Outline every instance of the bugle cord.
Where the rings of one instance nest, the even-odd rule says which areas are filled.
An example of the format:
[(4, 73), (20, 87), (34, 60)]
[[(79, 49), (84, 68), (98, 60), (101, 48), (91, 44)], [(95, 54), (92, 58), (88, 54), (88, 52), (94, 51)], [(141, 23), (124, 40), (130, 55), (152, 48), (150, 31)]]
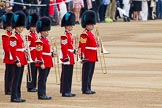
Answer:
[(96, 27), (95, 32), (96, 37), (97, 39), (97, 43), (99, 47), (98, 48), (99, 52), (98, 50), (99, 54), (99, 57), (102, 71), (102, 73), (106, 74), (107, 73), (107, 69), (105, 59), (105, 54), (109, 54), (109, 52), (105, 50), (105, 49), (103, 45), (102, 39), (99, 33), (98, 27)]
[[(58, 50), (56, 42), (56, 39), (55, 38), (51, 38), (51, 40), (52, 50), (53, 50), (55, 54), (54, 53), (55, 56), (53, 58), (53, 63), (56, 65), (54, 67), (56, 79), (56, 84), (60, 84), (60, 70), (59, 61)], [(56, 58), (55, 59), (55, 57), (56, 57)]]

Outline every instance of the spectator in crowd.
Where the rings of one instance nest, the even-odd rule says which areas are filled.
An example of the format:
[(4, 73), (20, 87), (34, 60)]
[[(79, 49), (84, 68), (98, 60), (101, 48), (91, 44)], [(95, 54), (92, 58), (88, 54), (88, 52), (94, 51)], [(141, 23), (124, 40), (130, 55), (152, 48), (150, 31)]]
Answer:
[(148, 18), (149, 20), (153, 18), (151, 18), (152, 14), (152, 9), (151, 4), (151, 0), (147, 0), (148, 8)]
[(105, 16), (107, 7), (110, 1), (108, 0), (102, 0), (101, 5), (99, 10), (100, 22), (105, 22)]
[[(28, 15), (34, 13), (38, 13), (38, 10), (36, 6), (26, 6), (26, 12)], [(29, 4), (38, 4), (38, 0), (24, 0), (24, 3)]]
[(132, 4), (133, 2), (133, 19), (137, 21), (141, 19), (140, 16), (140, 12), (142, 9), (142, 1), (140, 0), (133, 0)]
[(73, 1), (75, 0), (66, 0), (66, 4), (67, 10), (68, 12), (72, 12), (73, 6)]
[(122, 18), (123, 16), (122, 10), (123, 11), (124, 11), (123, 8), (123, 0), (116, 0), (116, 7), (117, 9), (116, 10), (115, 19), (118, 20), (118, 18)]
[[(59, 23), (59, 15), (57, 5), (54, 5), (54, 16), (53, 16), (55, 21), (55, 25), (58, 25)], [(56, 0), (55, 1), (56, 3)]]
[(49, 16), (51, 20), (51, 25), (53, 25), (51, 26), (56, 25), (56, 21), (54, 17), (55, 12), (56, 14), (55, 9), (55, 5), (54, 7), (55, 0), (50, 0), (49, 7)]
[(160, 0), (156, 0), (156, 17), (160, 19), (162, 19), (162, 1)]
[(5, 12), (13, 11), (12, 10), (12, 6), (10, 4), (8, 0), (5, 2)]
[(92, 0), (92, 10), (95, 10), (96, 2), (95, 1), (97, 0)]
[(147, 0), (142, 0), (142, 10), (140, 14), (141, 16), (141, 20), (143, 21), (147, 21), (148, 15), (148, 7)]
[(84, 10), (88, 10), (88, 5), (87, 4), (88, 0), (83, 0), (84, 6)]
[(115, 17), (116, 11), (116, 0), (110, 0), (110, 3), (107, 9), (107, 17), (108, 17), (114, 21), (116, 21)]
[(4, 0), (0, 0), (0, 6), (4, 6), (5, 5)]
[[(47, 16), (48, 18), (49, 14), (49, 5), (45, 5), (47, 6), (42, 6), (40, 9), (40, 17)], [(49, 0), (41, 0), (41, 4), (49, 4)]]
[(12, 1), (19, 3), (23, 3), (21, 4), (12, 4), (13, 8), (12, 9), (13, 12), (20, 11), (25, 11), (26, 7), (26, 6), (21, 5), (25, 2), (22, 0), (14, 0)]
[(101, 21), (99, 19), (99, 12), (102, 0), (92, 0), (92, 9), (96, 14), (96, 18), (97, 22)]
[(85, 7), (84, 6), (84, 4), (83, 0), (74, 0), (73, 3), (73, 10), (75, 14), (76, 18), (76, 22), (74, 23), (79, 24), (80, 24), (79, 21), (80, 16), (80, 12), (81, 8)]
[(161, 4), (161, 0), (156, 0), (156, 16), (157, 18), (161, 18), (161, 15), (160, 10), (162, 5)]
[(156, 18), (156, 1), (155, 0), (151, 0), (151, 11), (152, 9), (151, 14), (151, 18), (152, 20)]
[(53, 17), (54, 13), (54, 0), (50, 0), (49, 5), (49, 16), (52, 17)]
[(84, 8), (82, 8), (81, 13), (81, 17), (83, 12), (84, 14), (84, 11), (92, 8), (92, 1), (90, 0), (83, 0), (84, 4)]
[(123, 0), (123, 9), (125, 12), (127, 17), (128, 15), (129, 17), (130, 5), (130, 0)]
[(66, 2), (66, 0), (56, 0), (57, 5), (59, 12), (60, 10), (60, 5), (62, 2)]
[(0, 29), (4, 28), (3, 27), (2, 22), (2, 15), (3, 15), (5, 11), (4, 6), (5, 5), (3, 1), (2, 3), (2, 0), (0, 2)]
[(132, 0), (130, 0), (130, 4), (129, 17), (132, 21), (133, 19), (133, 5)]
[(57, 5), (58, 9), (59, 17), (59, 24), (60, 24), (63, 17), (66, 13), (67, 12), (67, 8), (65, 2), (67, 0), (56, 0)]

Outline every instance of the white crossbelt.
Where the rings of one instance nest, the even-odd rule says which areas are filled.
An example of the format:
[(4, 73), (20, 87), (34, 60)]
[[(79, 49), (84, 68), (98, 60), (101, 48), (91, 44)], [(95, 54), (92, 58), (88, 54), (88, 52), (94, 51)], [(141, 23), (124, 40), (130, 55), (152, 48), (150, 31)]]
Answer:
[(85, 47), (85, 49), (96, 50), (97, 50), (97, 47)]
[(33, 49), (37, 49), (34, 47), (30, 47), (30, 51), (35, 50)]
[(74, 52), (74, 49), (68, 49), (69, 52)]
[(51, 53), (42, 52), (42, 55), (46, 55), (51, 56)]
[(25, 48), (20, 48), (16, 49), (16, 51), (24, 52), (25, 50)]

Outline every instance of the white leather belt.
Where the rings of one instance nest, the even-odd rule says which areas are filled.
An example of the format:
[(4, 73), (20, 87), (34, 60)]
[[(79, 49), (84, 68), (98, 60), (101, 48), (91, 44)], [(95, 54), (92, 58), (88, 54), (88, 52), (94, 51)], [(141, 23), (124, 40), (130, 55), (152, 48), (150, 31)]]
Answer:
[(16, 51), (24, 52), (25, 50), (25, 48), (20, 48), (16, 49)]
[(42, 52), (42, 55), (46, 55), (51, 56), (51, 53)]
[(74, 52), (74, 49), (68, 49), (69, 52)]
[(34, 47), (30, 47), (30, 51), (35, 50), (33, 49), (37, 49)]
[(85, 47), (85, 49), (96, 50), (97, 50), (97, 47)]

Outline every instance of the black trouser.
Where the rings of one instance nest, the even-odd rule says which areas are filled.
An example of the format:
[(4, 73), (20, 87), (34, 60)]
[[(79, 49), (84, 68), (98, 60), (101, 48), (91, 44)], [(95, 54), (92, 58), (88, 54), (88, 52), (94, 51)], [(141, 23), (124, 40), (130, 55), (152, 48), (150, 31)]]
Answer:
[(48, 10), (49, 6), (45, 6), (41, 7), (39, 12), (41, 13), (39, 13), (41, 17), (45, 16), (48, 17), (49, 15), (49, 8)]
[(14, 99), (21, 98), (21, 86), (23, 74), (24, 68), (24, 66), (18, 67), (15, 65), (15, 69), (14, 73), (13, 77), (14, 75), (13, 80), (12, 87), (11, 96), (11, 100)]
[(151, 0), (149, 1), (147, 1), (148, 7), (148, 20), (151, 20), (152, 18), (152, 9), (151, 4)]
[(39, 69), (38, 83), (38, 96), (46, 96), (46, 84), (48, 75), (50, 71), (50, 68), (41, 69), (39, 66), (38, 70)]
[(96, 1), (92, 2), (92, 9), (96, 14), (96, 18), (97, 22), (100, 22), (99, 15), (99, 10), (101, 6), (101, 4), (97, 3), (95, 2)]
[(102, 4), (100, 7), (99, 12), (100, 22), (105, 21), (105, 17), (107, 6), (107, 5)]
[(73, 65), (66, 65), (62, 64), (62, 68), (61, 79), (60, 89), (60, 93), (71, 93), (72, 80), (73, 72)]
[(5, 64), (5, 68), (6, 66), (5, 71), (5, 77), (4, 75), (5, 82), (4, 87), (5, 85), (5, 94), (9, 93), (10, 91), (11, 93), (11, 88), (12, 84), (13, 74), (15, 69), (15, 65), (13, 64)]
[(86, 62), (83, 64), (82, 71), (82, 91), (84, 92), (90, 90), (91, 90), (91, 83), (94, 71), (95, 66), (95, 62)]
[[(36, 68), (35, 63), (30, 63), (30, 67), (28, 64), (28, 72), (32, 71), (31, 72), (31, 76), (32, 80), (31, 82), (27, 81), (27, 88), (30, 88), (28, 89), (32, 88), (36, 88), (37, 76), (37, 66)], [(29, 76), (27, 76), (27, 79), (29, 79)], [(29, 71), (29, 69), (30, 69), (30, 70)]]

